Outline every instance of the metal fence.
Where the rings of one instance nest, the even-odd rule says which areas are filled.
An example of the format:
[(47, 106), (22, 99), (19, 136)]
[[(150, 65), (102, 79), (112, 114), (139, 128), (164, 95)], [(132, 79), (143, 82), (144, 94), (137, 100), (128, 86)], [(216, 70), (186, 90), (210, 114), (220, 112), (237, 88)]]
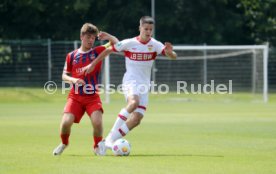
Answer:
[(79, 41), (52, 41), (49, 39), (47, 40), (28, 40), (0, 41), (0, 86), (9, 86), (32, 87), (43, 87), (45, 82), (51, 80), (57, 82), (57, 84), (61, 84), (61, 76), (65, 60), (66, 54), (71, 51), (79, 47)]
[[(65, 59), (67, 53), (79, 47), (80, 45), (80, 41), (52, 41), (49, 39), (45, 40), (4, 40), (0, 41), (0, 87), (43, 87), (46, 81), (50, 80), (55, 81), (60, 87), (61, 83), (61, 76)], [(188, 62), (179, 63), (162, 61), (156, 62), (156, 66), (174, 66), (169, 69), (165, 70), (165, 72), (157, 72), (164, 75), (162, 76), (156, 76), (156, 80), (161, 82), (164, 81), (168, 81), (173, 78), (177, 78), (177, 74), (173, 74), (177, 67), (184, 72), (189, 67), (193, 71), (193, 67), (198, 66), (197, 62), (198, 60)], [(269, 51), (268, 74), (268, 86), (270, 92), (276, 92), (276, 49), (271, 47)], [(115, 68), (118, 66), (124, 66), (123, 59), (114, 61), (111, 57), (110, 62), (110, 80), (112, 84), (120, 84), (124, 70), (124, 68)], [(200, 80), (192, 78), (191, 80)], [(162, 71), (161, 67), (158, 71)], [(195, 73), (203, 73), (201, 72), (193, 72)], [(189, 80), (189, 77), (184, 78)], [(97, 46), (100, 43), (96, 43)], [(182, 66), (187, 68), (181, 68)], [(223, 68), (222, 66), (217, 68)]]

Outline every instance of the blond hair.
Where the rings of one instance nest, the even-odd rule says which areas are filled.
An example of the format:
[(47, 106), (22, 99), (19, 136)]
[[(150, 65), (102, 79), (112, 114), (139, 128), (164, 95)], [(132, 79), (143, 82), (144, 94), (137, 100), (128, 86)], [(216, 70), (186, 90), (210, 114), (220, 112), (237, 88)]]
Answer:
[(90, 23), (85, 23), (82, 27), (80, 31), (80, 33), (82, 36), (86, 34), (98, 35), (99, 31), (97, 27), (94, 25)]

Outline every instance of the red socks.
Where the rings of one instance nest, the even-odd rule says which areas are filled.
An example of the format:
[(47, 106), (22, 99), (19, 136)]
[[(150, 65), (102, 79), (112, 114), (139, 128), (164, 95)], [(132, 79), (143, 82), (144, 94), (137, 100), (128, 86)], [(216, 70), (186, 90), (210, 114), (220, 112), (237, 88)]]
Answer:
[(69, 138), (70, 134), (60, 134), (61, 139), (63, 144), (68, 145), (69, 143)]
[[(61, 139), (63, 144), (68, 145), (69, 143), (69, 138), (70, 134), (60, 134)], [(98, 144), (101, 140), (102, 142), (102, 137), (98, 137), (94, 136), (94, 148), (98, 147)]]
[(102, 137), (98, 137), (94, 136), (94, 148), (98, 147), (98, 143), (101, 141), (102, 141)]

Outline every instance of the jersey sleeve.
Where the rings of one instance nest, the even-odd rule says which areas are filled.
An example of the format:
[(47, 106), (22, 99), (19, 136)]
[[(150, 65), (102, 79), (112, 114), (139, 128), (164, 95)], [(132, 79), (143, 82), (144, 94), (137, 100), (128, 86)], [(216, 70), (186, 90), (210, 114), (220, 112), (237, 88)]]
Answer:
[(110, 47), (111, 46), (111, 42), (110, 41), (105, 44), (101, 46), (104, 46), (106, 48)]
[(113, 51), (118, 52), (125, 51), (126, 49), (130, 44), (131, 40), (130, 39), (126, 39), (124, 40), (123, 40), (119, 42), (112, 46)]
[[(96, 60), (98, 56), (99, 55), (107, 48), (106, 45), (103, 45), (99, 46), (94, 48), (94, 49), (97, 55)], [(102, 61), (100, 61), (95, 67), (95, 72), (100, 72), (101, 70), (102, 65)]]
[(64, 67), (64, 71), (68, 73), (71, 73), (72, 69), (72, 63), (73, 57), (72, 57), (73, 53), (71, 53), (72, 54), (71, 56), (70, 53), (68, 55), (67, 53), (65, 64)]
[(162, 43), (158, 41), (157, 43), (156, 41), (155, 48), (156, 46), (156, 51), (158, 55), (161, 54), (165, 55), (164, 47), (165, 48), (164, 44), (162, 44)]
[(104, 51), (107, 47), (104, 45), (100, 45), (102, 46), (98, 46), (94, 48), (95, 51), (97, 55), (97, 58), (99, 54)]

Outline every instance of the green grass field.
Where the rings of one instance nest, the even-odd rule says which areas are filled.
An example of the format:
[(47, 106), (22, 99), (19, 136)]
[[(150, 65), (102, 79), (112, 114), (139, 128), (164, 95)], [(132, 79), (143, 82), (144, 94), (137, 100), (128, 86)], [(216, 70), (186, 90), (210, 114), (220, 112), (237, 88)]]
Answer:
[[(109, 151), (108, 156), (102, 157), (95, 156), (92, 152), (92, 134), (89, 119), (85, 116), (81, 123), (73, 126), (69, 149), (65, 150), (62, 156), (54, 157), (51, 152), (59, 143), (59, 125), (66, 97), (60, 94), (46, 95), (42, 89), (0, 88), (0, 174), (69, 174), (74, 173), (89, 174), (94, 173), (101, 174), (114, 173), (126, 174), (130, 173), (145, 174), (243, 174), (269, 174), (276, 173), (276, 94), (271, 94), (269, 103), (256, 102), (245, 94), (235, 94), (230, 100), (219, 96), (166, 95), (150, 96), (150, 102), (146, 115), (141, 125), (126, 136), (132, 146), (131, 156), (125, 157), (114, 157)], [(117, 113), (125, 105), (123, 95), (111, 95), (112, 103), (104, 105), (105, 112), (104, 121), (105, 135), (107, 134), (116, 118)]]

